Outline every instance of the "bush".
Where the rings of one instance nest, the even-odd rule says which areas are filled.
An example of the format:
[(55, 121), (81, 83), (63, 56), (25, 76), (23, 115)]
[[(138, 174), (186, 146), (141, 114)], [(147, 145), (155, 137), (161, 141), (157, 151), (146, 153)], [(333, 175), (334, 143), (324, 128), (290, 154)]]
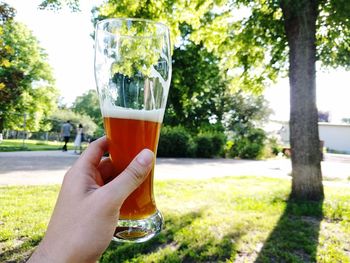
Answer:
[(215, 157), (216, 156), (220, 156), (224, 157), (224, 149), (226, 142), (226, 136), (222, 133), (214, 133), (212, 136), (212, 140), (214, 152)]
[(205, 135), (199, 135), (199, 136), (195, 138), (196, 146), (196, 157), (207, 158), (209, 158), (213, 156), (213, 145), (212, 141), (210, 137)]
[(244, 135), (236, 135), (233, 140), (233, 144), (231, 148), (227, 154), (231, 157), (237, 157), (245, 159), (256, 159), (260, 157), (262, 153), (264, 148), (264, 144), (266, 137), (266, 136), (265, 132), (261, 129), (256, 128), (252, 128), (248, 130), (247, 130)]
[(280, 143), (279, 143), (277, 138), (275, 137), (269, 137), (266, 141), (266, 143), (261, 157), (264, 159), (271, 158), (273, 158), (277, 156), (281, 153), (282, 155), (283, 147)]
[(278, 154), (282, 152), (283, 148), (283, 146), (279, 143), (277, 138), (276, 137), (272, 137), (268, 139), (268, 145), (271, 149), (272, 153), (277, 156)]
[(217, 156), (222, 156), (223, 154), (223, 150), (225, 143), (226, 140), (224, 134), (218, 133), (204, 133), (198, 135), (195, 140), (197, 146), (196, 149), (196, 157), (207, 158), (211, 158)]
[(163, 127), (160, 134), (159, 143), (157, 154), (158, 157), (194, 157), (195, 149), (195, 145), (190, 134), (186, 129), (181, 126), (174, 127)]
[(224, 133), (214, 132), (208, 132), (200, 133), (199, 135), (192, 137), (188, 130), (181, 126), (172, 127), (166, 126), (162, 128), (159, 143), (157, 157), (191, 157), (210, 158), (218, 156), (223, 156), (223, 151), (226, 139)]

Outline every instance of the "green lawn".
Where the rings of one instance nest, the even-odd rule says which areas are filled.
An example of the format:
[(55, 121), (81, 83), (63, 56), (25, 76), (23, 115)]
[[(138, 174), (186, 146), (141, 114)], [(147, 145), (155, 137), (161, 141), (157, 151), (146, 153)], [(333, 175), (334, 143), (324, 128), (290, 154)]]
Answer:
[[(32, 140), (25, 140), (25, 141), (24, 145), (22, 139), (7, 139), (9, 140), (4, 140), (0, 142), (0, 152), (19, 151), (34, 151), (55, 150), (59, 150), (63, 147), (63, 142), (52, 141)], [(68, 145), (68, 149), (70, 150), (74, 149), (73, 143), (69, 143)]]
[[(290, 181), (286, 180), (257, 177), (228, 177), (206, 180), (181, 180), (158, 181), (155, 186), (157, 206), (162, 211), (166, 221), (165, 228), (157, 238), (143, 244), (117, 244), (112, 242), (108, 249), (103, 255), (99, 262), (333, 262), (350, 262), (350, 194), (349, 187), (343, 186), (325, 187), (326, 197), (323, 203), (297, 203), (288, 201)], [(0, 187), (0, 194), (0, 262), (23, 262), (42, 238), (60, 186), (41, 186), (39, 187)]]

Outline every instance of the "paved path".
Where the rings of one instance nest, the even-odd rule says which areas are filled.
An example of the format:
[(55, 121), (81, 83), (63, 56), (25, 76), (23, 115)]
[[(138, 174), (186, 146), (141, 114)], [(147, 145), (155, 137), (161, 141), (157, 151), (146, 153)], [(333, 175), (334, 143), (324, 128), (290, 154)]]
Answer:
[(65, 173), (78, 157), (78, 156), (71, 152), (51, 151), (42, 151), (38, 152), (32, 151), (34, 152), (0, 152), (0, 185), (30, 185), (53, 184), (60, 184)]
[[(251, 175), (288, 178), (291, 170), (290, 160), (284, 159), (262, 161), (248, 160), (214, 159), (188, 159), (178, 158), (174, 159), (168, 158), (158, 158), (156, 163), (155, 174), (156, 180), (162, 180), (175, 178), (182, 179), (205, 179), (220, 176), (234, 176)], [(0, 185), (31, 185), (54, 184), (60, 184), (65, 173), (79, 156), (72, 152), (50, 151), (44, 151), (40, 152), (0, 152)], [(327, 154), (325, 160), (322, 164), (323, 175), (327, 179), (332, 179), (336, 178), (349, 183), (350, 171), (350, 155), (333, 155)]]

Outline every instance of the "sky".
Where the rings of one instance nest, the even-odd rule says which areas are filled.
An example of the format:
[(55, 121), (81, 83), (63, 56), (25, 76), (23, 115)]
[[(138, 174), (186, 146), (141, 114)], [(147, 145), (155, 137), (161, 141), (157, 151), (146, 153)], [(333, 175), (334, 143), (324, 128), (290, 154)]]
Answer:
[[(90, 35), (94, 30), (91, 20), (91, 9), (93, 5), (101, 1), (86, 0), (80, 1), (81, 5), (81, 12), (77, 13), (72, 13), (68, 9), (57, 12), (42, 10), (38, 10), (39, 0), (4, 0), (9, 4), (17, 9), (16, 20), (26, 24), (33, 32), (48, 55), (50, 65), (53, 67), (57, 87), (61, 92), (62, 102), (70, 106), (77, 96), (81, 95), (88, 90), (96, 88), (94, 79), (93, 62), (94, 58), (93, 41)], [(331, 122), (340, 122), (341, 118), (347, 117), (350, 118), (350, 73), (340, 69), (325, 72), (318, 68), (316, 81), (317, 89), (317, 105), (319, 110), (330, 112)], [(288, 79), (281, 79), (278, 83), (266, 89), (265, 95), (275, 113), (272, 118), (276, 120), (289, 120), (289, 86)]]
[(53, 69), (57, 87), (60, 91), (62, 100), (65, 104), (69, 105), (74, 101), (77, 96), (81, 95), (88, 90), (96, 88), (94, 77), (93, 62), (94, 58), (93, 41), (90, 35), (94, 29), (91, 20), (91, 8), (96, 1), (88, 0), (81, 1), (81, 6), (82, 12), (74, 13), (67, 9), (58, 12), (47, 10), (39, 10), (38, 7), (40, 0), (6, 0), (4, 1), (14, 7), (17, 11), (15, 19), (27, 25), (34, 35), (39, 40), (41, 48), (44, 48), (48, 56), (49, 62)]

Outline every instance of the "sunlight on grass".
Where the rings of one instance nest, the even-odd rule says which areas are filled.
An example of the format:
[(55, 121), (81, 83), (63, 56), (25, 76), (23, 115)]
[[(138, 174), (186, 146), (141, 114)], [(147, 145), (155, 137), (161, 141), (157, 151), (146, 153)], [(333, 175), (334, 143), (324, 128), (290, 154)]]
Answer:
[(0, 198), (1, 202), (0, 211), (0, 262), (7, 260), (12, 260), (16, 261), (27, 255), (40, 241), (47, 226), (50, 215), (57, 196), (59, 187), (58, 186), (30, 187), (22, 186), (20, 187), (0, 187)]
[[(7, 140), (3, 140), (0, 144), (0, 152), (17, 151), (34, 151), (55, 150), (61, 150), (62, 146), (63, 146), (63, 142), (57, 141), (53, 141), (31, 140), (25, 140), (25, 142), (23, 145), (23, 139), (11, 139)], [(74, 145), (71, 141), (68, 145), (68, 149), (70, 150), (74, 149)]]
[[(148, 242), (141, 244), (119, 244), (112, 242), (99, 262), (268, 262), (272, 257), (277, 262), (319, 262), (349, 262), (350, 214), (348, 187), (326, 187), (326, 200), (322, 203), (299, 203), (287, 202), (290, 185), (290, 181), (259, 177), (227, 177), (207, 180), (182, 181), (178, 180), (158, 181), (155, 186), (157, 206), (163, 213), (165, 220), (165, 228), (159, 236)], [(59, 189), (59, 186), (42, 186), (38, 187), (0, 187), (0, 197), (2, 201), (0, 211), (0, 234), (1, 262), (19, 261), (27, 257), (43, 236), (50, 215)]]

